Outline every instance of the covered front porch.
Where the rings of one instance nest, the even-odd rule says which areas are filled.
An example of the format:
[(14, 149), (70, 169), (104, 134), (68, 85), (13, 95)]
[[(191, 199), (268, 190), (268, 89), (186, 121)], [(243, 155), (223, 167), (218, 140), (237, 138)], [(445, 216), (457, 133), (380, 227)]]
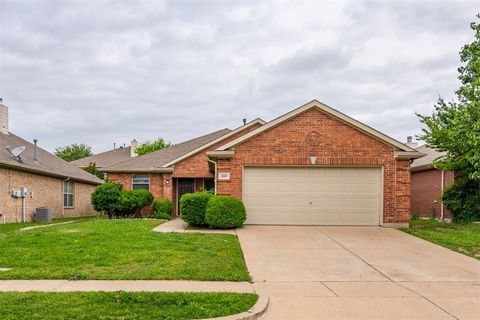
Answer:
[(192, 193), (206, 191), (215, 191), (215, 181), (214, 177), (172, 177), (173, 187), (173, 194), (172, 201), (174, 204), (173, 212), (177, 217), (180, 213), (180, 199), (182, 195), (188, 193)]

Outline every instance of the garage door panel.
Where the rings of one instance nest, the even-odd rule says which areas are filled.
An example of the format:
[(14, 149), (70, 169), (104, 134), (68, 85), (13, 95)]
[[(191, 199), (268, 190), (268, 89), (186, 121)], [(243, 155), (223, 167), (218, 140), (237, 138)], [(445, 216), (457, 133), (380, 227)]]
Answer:
[(351, 225), (378, 225), (381, 201), (382, 187), (381, 168), (309, 168), (281, 167), (246, 167), (244, 171), (244, 192), (243, 197), (248, 216), (247, 223), (254, 224), (289, 224), (306, 225), (310, 224)]

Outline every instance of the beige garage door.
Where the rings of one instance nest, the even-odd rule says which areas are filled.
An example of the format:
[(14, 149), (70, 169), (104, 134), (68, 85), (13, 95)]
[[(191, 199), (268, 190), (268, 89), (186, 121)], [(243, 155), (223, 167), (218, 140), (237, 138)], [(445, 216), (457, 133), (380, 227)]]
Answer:
[(319, 225), (379, 225), (382, 190), (382, 183), (381, 168), (342, 168), (338, 167), (324, 168), (278, 167), (244, 167), (244, 183), (243, 198), (247, 211), (247, 224)]

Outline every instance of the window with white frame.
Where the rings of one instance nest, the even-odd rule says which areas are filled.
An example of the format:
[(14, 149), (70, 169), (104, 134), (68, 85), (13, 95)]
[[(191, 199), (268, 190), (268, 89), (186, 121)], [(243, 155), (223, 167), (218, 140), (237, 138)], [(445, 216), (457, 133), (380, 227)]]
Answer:
[(149, 190), (150, 185), (150, 181), (149, 176), (145, 175), (134, 175), (132, 179), (132, 188), (133, 190), (138, 189), (142, 189)]
[(67, 208), (73, 208), (74, 206), (74, 186), (73, 181), (69, 180), (67, 180), (63, 182), (63, 191), (64, 207)]

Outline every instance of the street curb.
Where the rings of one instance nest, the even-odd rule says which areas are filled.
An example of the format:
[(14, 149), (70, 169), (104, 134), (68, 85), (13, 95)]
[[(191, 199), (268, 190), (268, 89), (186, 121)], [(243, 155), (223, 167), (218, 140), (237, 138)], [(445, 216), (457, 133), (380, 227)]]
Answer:
[(268, 307), (269, 302), (269, 298), (267, 297), (259, 297), (255, 305), (247, 311), (245, 312), (234, 315), (222, 317), (203, 319), (201, 320), (250, 320), (257, 319), (265, 313)]

